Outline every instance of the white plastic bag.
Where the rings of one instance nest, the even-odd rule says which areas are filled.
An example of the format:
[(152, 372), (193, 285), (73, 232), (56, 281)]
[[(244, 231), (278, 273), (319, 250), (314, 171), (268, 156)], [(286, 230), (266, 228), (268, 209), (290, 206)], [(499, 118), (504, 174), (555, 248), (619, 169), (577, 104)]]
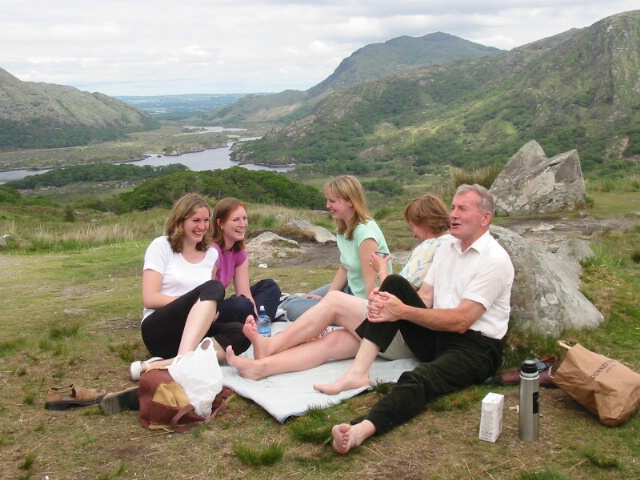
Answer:
[(193, 406), (196, 413), (206, 418), (212, 413), (212, 404), (216, 396), (222, 389), (222, 372), (217, 360), (213, 339), (206, 337), (194, 350), (182, 356), (177, 356), (168, 368), (169, 372), (173, 378), (184, 390)]

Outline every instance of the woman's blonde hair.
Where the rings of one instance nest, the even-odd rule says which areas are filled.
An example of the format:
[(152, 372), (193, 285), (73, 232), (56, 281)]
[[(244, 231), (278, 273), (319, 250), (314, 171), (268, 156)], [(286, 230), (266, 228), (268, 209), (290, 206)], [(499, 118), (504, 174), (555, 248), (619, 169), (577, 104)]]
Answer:
[(186, 194), (175, 202), (165, 227), (165, 234), (174, 252), (182, 252), (183, 247), (184, 231), (183, 224), (185, 220), (193, 216), (197, 210), (203, 207), (207, 207), (209, 218), (209, 226), (205, 232), (202, 240), (196, 244), (196, 250), (201, 251), (206, 251), (211, 244), (212, 236), (211, 208), (204, 198), (197, 194)]
[(449, 211), (442, 200), (434, 196), (428, 194), (419, 197), (410, 202), (406, 207), (404, 211), (404, 217), (406, 221), (423, 227), (430, 232), (439, 236), (450, 229), (450, 220)]
[(325, 184), (323, 188), (325, 195), (338, 197), (351, 202), (354, 208), (354, 215), (346, 222), (342, 220), (336, 220), (338, 233), (343, 234), (347, 240), (352, 240), (354, 231), (358, 224), (363, 223), (371, 219), (367, 206), (364, 191), (362, 185), (355, 176), (345, 175), (337, 178)]
[[(213, 242), (219, 245), (223, 251), (225, 247), (224, 236), (220, 223), (225, 222), (232, 213), (240, 207), (246, 208), (246, 205), (239, 199), (232, 197), (227, 197), (219, 200), (214, 208), (212, 226), (213, 224)], [(244, 239), (236, 241), (232, 247), (232, 251), (236, 252), (245, 249)]]

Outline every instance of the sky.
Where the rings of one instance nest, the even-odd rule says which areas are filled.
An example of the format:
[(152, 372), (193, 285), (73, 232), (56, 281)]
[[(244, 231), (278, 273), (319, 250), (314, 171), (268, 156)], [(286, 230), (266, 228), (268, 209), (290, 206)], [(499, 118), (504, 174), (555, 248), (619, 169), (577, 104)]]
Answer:
[(331, 75), (343, 59), (362, 47), (401, 36), (420, 37), (430, 33), (443, 32), (474, 42), (507, 50), (576, 28), (584, 28), (608, 16), (640, 8), (636, 0), (248, 0), (3, 0), (0, 4), (0, 67), (23, 81), (53, 83), (113, 96), (143, 96), (200, 93), (241, 93), (280, 92), (288, 89), (307, 90)]

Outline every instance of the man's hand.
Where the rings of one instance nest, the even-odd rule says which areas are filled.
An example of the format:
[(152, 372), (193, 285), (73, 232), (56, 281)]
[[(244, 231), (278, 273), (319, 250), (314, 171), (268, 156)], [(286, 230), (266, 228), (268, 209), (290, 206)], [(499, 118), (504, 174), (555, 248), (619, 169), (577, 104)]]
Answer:
[(389, 293), (375, 289), (369, 297), (368, 312), (368, 318), (372, 323), (389, 322), (397, 321), (402, 318), (402, 309), (404, 305), (397, 297)]

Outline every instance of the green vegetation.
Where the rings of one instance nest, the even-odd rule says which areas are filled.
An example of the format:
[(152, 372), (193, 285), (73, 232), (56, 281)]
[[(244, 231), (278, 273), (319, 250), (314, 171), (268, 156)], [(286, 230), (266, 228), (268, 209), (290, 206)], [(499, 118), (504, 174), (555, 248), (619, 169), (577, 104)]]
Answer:
[(479, 168), (472, 171), (462, 170), (464, 169), (455, 169), (451, 172), (452, 182), (452, 188), (454, 189), (463, 184), (478, 184), (483, 186), (488, 189), (490, 189), (493, 183), (501, 171), (501, 169), (496, 165)]
[[(128, 362), (148, 356), (139, 334), (140, 272), (144, 251), (151, 238), (161, 233), (169, 209), (161, 208), (115, 216), (84, 215), (72, 223), (64, 222), (65, 206), (49, 207), (2, 205), (0, 209), (0, 232), (10, 234), (9, 246), (0, 252), (0, 288), (3, 298), (3, 335), (0, 347), (4, 383), (0, 406), (0, 478), (42, 478), (55, 472), (94, 478), (165, 478), (168, 470), (178, 478), (299, 478), (344, 478), (351, 477), (457, 479), (488, 477), (506, 479), (632, 479), (640, 475), (636, 459), (640, 453), (637, 429), (640, 418), (637, 414), (621, 427), (602, 427), (595, 417), (558, 390), (541, 389), (541, 440), (525, 444), (517, 439), (517, 414), (509, 408), (517, 404), (517, 388), (488, 383), (437, 400), (410, 423), (374, 439), (345, 457), (336, 455), (329, 445), (331, 426), (362, 416), (388, 389), (388, 385), (376, 385), (375, 389), (328, 409), (315, 409), (287, 424), (280, 424), (254, 403), (236, 395), (217, 419), (191, 433), (177, 435), (143, 430), (135, 411), (107, 417), (101, 415), (97, 406), (54, 413), (43, 409), (47, 387), (76, 383), (85, 387), (115, 391), (128, 386)], [(632, 259), (640, 240), (640, 227), (624, 232), (593, 233), (589, 240), (597, 256), (584, 264), (583, 291), (604, 314), (606, 321), (596, 329), (563, 332), (560, 338), (576, 341), (593, 350), (619, 360), (636, 370), (640, 370), (640, 331), (636, 325), (640, 309), (640, 265)], [(333, 269), (298, 267), (261, 269), (251, 266), (252, 281), (274, 277), (285, 291), (298, 291), (301, 285), (325, 284), (334, 274)], [(495, 445), (477, 440), (481, 399), (489, 392), (505, 394), (504, 430)], [(285, 227), (287, 216), (296, 215), (318, 222), (319, 215), (310, 211), (251, 203), (250, 234), (261, 227), (261, 218), (276, 233)], [(395, 250), (411, 248), (410, 234), (401, 216), (401, 199), (387, 199), (379, 222)], [(558, 353), (555, 339), (509, 336), (505, 368), (533, 355)], [(635, 193), (593, 192), (593, 215), (618, 215), (639, 210)], [(35, 250), (29, 246), (38, 236), (42, 248)]]
[(231, 196), (247, 201), (294, 207), (311, 208), (323, 208), (324, 198), (319, 191), (313, 188), (292, 182), (280, 174), (267, 171), (252, 171), (239, 167), (233, 167), (225, 170), (197, 172), (182, 172), (155, 178), (137, 186), (130, 192), (126, 192), (115, 198), (113, 203), (105, 200), (101, 209), (99, 203), (91, 206), (100, 210), (108, 206), (110, 210), (120, 213), (136, 210), (145, 210), (155, 207), (169, 207), (185, 192), (197, 192), (210, 198), (220, 198)]
[[(406, 162), (404, 167), (418, 175), (427, 167), (448, 165), (468, 169), (504, 164), (525, 144), (534, 138), (551, 157), (577, 148), (585, 176), (592, 179), (620, 179), (637, 171), (640, 134), (639, 98), (631, 83), (625, 80), (640, 71), (640, 61), (635, 53), (635, 44), (623, 39), (640, 37), (640, 14), (636, 11), (608, 18), (586, 29), (572, 31), (497, 55), (451, 64), (412, 70), (378, 81), (359, 84), (321, 99), (307, 116), (274, 132), (260, 140), (236, 146), (245, 159), (271, 164), (294, 163), (312, 171), (327, 173), (330, 162), (342, 171), (363, 160), (373, 172), (381, 164)], [(610, 50), (593, 47), (605, 44), (627, 54), (611, 55)]]
[[(88, 144), (94, 141), (111, 141), (122, 138), (132, 131), (142, 130), (143, 128), (134, 129), (116, 125), (106, 128), (99, 128), (81, 125), (73, 127), (59, 128), (52, 122), (37, 118), (31, 120), (27, 123), (19, 122), (0, 118), (0, 149), (27, 148), (57, 148)], [(149, 120), (144, 128), (156, 128), (160, 126), (154, 121)]]
[(270, 444), (263, 447), (245, 445), (235, 442), (232, 449), (235, 456), (247, 465), (255, 467), (272, 465), (282, 460), (286, 449), (282, 445), (276, 444)]
[(58, 187), (80, 182), (105, 182), (123, 180), (134, 182), (170, 174), (174, 172), (187, 171), (187, 166), (177, 163), (164, 166), (139, 166), (128, 164), (109, 164), (78, 166), (52, 170), (38, 175), (31, 175), (19, 180), (12, 181), (5, 183), (3, 187), (10, 187), (16, 189), (36, 189), (49, 186)]
[[(604, 22), (596, 28), (570, 32), (491, 58), (403, 73), (392, 79), (358, 86), (315, 103), (300, 92), (284, 92), (280, 97), (249, 99), (228, 110), (226, 118), (252, 111), (254, 101), (265, 106), (264, 123), (300, 119), (259, 141), (238, 145), (246, 156), (276, 163), (300, 162), (301, 166), (286, 175), (235, 168), (211, 173), (98, 165), (38, 176), (41, 183), (0, 185), (0, 290), (3, 302), (3, 336), (0, 344), (3, 390), (0, 402), (0, 478), (86, 477), (91, 478), (306, 478), (555, 479), (639, 479), (638, 414), (621, 427), (607, 428), (560, 390), (541, 390), (541, 441), (524, 444), (517, 439), (517, 389), (489, 382), (437, 400), (412, 421), (341, 458), (329, 447), (331, 425), (360, 417), (390, 389), (384, 384), (329, 409), (317, 409), (281, 425), (255, 404), (237, 395), (214, 421), (184, 436), (147, 431), (141, 428), (135, 411), (104, 418), (97, 407), (57, 412), (43, 410), (47, 388), (71, 383), (114, 391), (128, 386), (128, 363), (149, 356), (140, 338), (140, 271), (145, 248), (162, 231), (172, 202), (186, 191), (197, 191), (214, 201), (233, 194), (249, 203), (249, 238), (265, 228), (291, 238), (287, 220), (295, 215), (333, 229), (329, 215), (312, 211), (325, 207), (320, 187), (328, 178), (347, 172), (361, 176), (373, 214), (387, 236), (392, 251), (409, 250), (415, 243), (400, 212), (408, 200), (429, 191), (449, 200), (453, 186), (462, 182), (489, 184), (500, 166), (532, 137), (543, 145), (549, 157), (577, 146), (588, 178), (589, 215), (607, 217), (630, 215), (640, 210), (637, 158), (640, 142), (637, 97), (605, 86), (618, 85), (608, 72), (638, 72), (635, 63), (597, 66), (612, 60), (598, 55), (588, 45), (607, 45), (620, 52), (619, 38), (636, 38), (635, 14), (618, 16), (631, 25)], [(559, 336), (640, 369), (638, 318), (640, 314), (640, 225), (626, 231), (582, 232), (597, 255), (583, 263), (582, 291), (604, 315), (605, 323), (591, 330), (565, 331)], [(0, 152), (0, 164), (7, 168), (56, 167), (142, 158), (146, 152), (191, 151), (227, 143), (227, 134), (192, 134), (178, 125), (165, 123), (159, 130), (131, 133), (124, 142), (93, 143), (85, 147)], [(293, 266), (262, 269), (252, 262), (251, 279), (274, 278), (287, 293), (307, 290), (330, 281), (336, 270)], [(561, 352), (556, 339), (511, 331), (505, 342), (504, 368), (517, 365), (526, 358)], [(477, 440), (480, 401), (489, 391), (505, 394), (503, 434), (495, 445)], [(86, 185), (86, 192), (61, 193)], [(588, 78), (575, 70), (587, 64)], [(500, 219), (501, 225), (519, 219)]]
[[(170, 207), (184, 192), (197, 192), (213, 199), (232, 196), (251, 202), (315, 209), (323, 208), (325, 197), (315, 188), (292, 182), (283, 175), (268, 171), (253, 171), (238, 167), (215, 171), (192, 172), (182, 165), (176, 164), (163, 167), (124, 165), (101, 165), (70, 167), (32, 176), (0, 186), (0, 204), (16, 205), (33, 204), (56, 206), (55, 202), (34, 197), (25, 199), (13, 188), (32, 189), (48, 186), (59, 187), (80, 182), (102, 182), (125, 181), (130, 184), (147, 179), (129, 191), (105, 198), (88, 197), (75, 203), (75, 208), (105, 212), (114, 212), (120, 214), (137, 210), (146, 210), (157, 207)], [(64, 217), (66, 221), (75, 221), (71, 205), (67, 205)]]

